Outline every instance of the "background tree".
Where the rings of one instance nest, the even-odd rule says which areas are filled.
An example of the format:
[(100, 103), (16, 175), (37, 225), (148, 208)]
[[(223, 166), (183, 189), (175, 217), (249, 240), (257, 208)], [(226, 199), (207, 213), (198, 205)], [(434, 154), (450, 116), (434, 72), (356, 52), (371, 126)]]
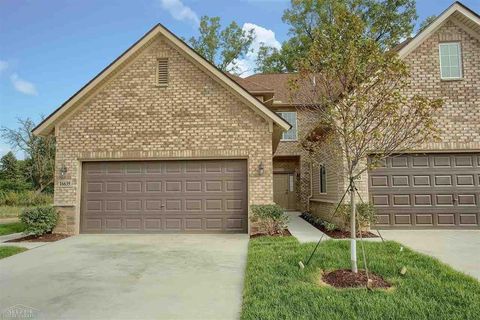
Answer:
[[(299, 61), (299, 74), (292, 84), (294, 90), (299, 83), (303, 89), (297, 91), (306, 103), (305, 109), (312, 113), (310, 118), (317, 119), (313, 130), (302, 141), (302, 146), (314, 159), (326, 152), (332, 152), (329, 156), (344, 164), (344, 174), (349, 185), (352, 213), (350, 217), (352, 271), (357, 272), (356, 251), (355, 182), (359, 177), (380, 160), (397, 153), (405, 151), (438, 137), (434, 119), (436, 112), (442, 105), (441, 100), (434, 100), (418, 95), (409, 95), (409, 68), (398, 56), (396, 52), (385, 50), (385, 44), (396, 42), (385, 39), (379, 42), (377, 37), (372, 37), (372, 24), (366, 20), (359, 9), (334, 5), (317, 17), (321, 27), (312, 31), (313, 42), (304, 58)], [(367, 163), (367, 158), (373, 155), (374, 163)], [(333, 148), (324, 147), (326, 143), (334, 144)], [(399, 35), (391, 33), (396, 41)]]
[(0, 179), (4, 180), (15, 181), (19, 180), (21, 176), (20, 169), (19, 165), (16, 158), (14, 154), (11, 151), (7, 153), (0, 159)]
[(422, 31), (432, 23), (437, 17), (436, 15), (432, 15), (428, 17), (421, 23), (417, 32), (418, 33)]
[(326, 26), (337, 23), (331, 13), (332, 9), (337, 8), (344, 10), (349, 10), (360, 18), (365, 25), (364, 36), (377, 42), (383, 50), (387, 50), (412, 34), (416, 17), (415, 0), (291, 0), (291, 7), (285, 11), (282, 20), (290, 26), (290, 39), (283, 43), (281, 50), (264, 50), (260, 52), (258, 59), (258, 72), (286, 72), (299, 71), (295, 61), (305, 56), (313, 42), (316, 34)]
[(33, 135), (32, 131), (35, 126), (34, 122), (28, 118), (18, 120), (19, 127), (16, 129), (12, 129), (4, 127), (0, 128), (0, 136), (15, 149), (23, 151), (25, 154), (24, 169), (34, 187), (38, 193), (44, 191), (48, 188), (52, 188), (54, 180), (55, 152), (55, 140), (53, 136), (41, 137)]
[(193, 48), (204, 57), (223, 71), (237, 74), (240, 70), (236, 60), (243, 58), (251, 49), (251, 45), (255, 37), (253, 29), (246, 31), (239, 27), (237, 23), (233, 21), (225, 28), (221, 31), (220, 17), (214, 17), (202, 16), (200, 23), (198, 37), (191, 37), (188, 41)]

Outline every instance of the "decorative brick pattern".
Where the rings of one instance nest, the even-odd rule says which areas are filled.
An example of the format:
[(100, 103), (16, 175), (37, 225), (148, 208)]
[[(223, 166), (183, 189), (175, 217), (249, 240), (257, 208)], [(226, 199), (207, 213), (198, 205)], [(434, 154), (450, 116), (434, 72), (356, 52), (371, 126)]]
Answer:
[[(70, 233), (78, 228), (79, 219), (80, 181), (81, 161), (96, 160), (125, 160), (211, 158), (248, 158), (248, 181), (249, 203), (263, 204), (272, 202), (272, 135), (268, 123), (229, 91), (201, 70), (176, 49), (159, 36), (143, 47), (136, 56), (126, 63), (95, 92), (81, 102), (75, 112), (56, 126), (57, 149), (56, 160), (57, 176), (61, 165), (66, 165), (73, 186), (66, 188), (55, 185), (55, 203), (57, 207), (72, 206), (66, 218), (59, 226), (59, 230)], [(155, 86), (157, 58), (169, 58), (169, 82), (167, 87)], [(264, 175), (259, 176), (257, 168), (262, 161), (264, 165)], [(70, 218), (72, 210), (76, 213)]]

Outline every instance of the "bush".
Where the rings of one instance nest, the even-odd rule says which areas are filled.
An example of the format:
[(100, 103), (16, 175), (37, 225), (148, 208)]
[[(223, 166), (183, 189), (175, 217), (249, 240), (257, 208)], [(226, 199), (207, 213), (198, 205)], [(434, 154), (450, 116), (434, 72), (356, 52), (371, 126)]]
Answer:
[[(373, 204), (369, 203), (360, 203), (356, 204), (357, 214), (356, 213), (357, 226), (363, 230), (368, 229), (370, 225), (376, 223), (377, 219), (376, 210)], [(345, 222), (345, 226), (350, 224), (351, 207), (350, 204), (342, 204), (339, 209), (339, 215), (343, 217)]]
[(8, 192), (0, 191), (0, 205), (9, 206), (35, 206), (51, 204), (53, 202), (53, 198), (51, 194), (37, 193), (33, 191), (15, 192), (10, 191)]
[(301, 215), (302, 218), (310, 223), (315, 226), (321, 227), (323, 226), (327, 231), (331, 231), (338, 230), (338, 226), (335, 224), (322, 219), (322, 218), (314, 216), (309, 212), (303, 212)]
[(24, 209), (20, 216), (20, 221), (26, 225), (25, 234), (33, 234), (39, 236), (47, 233), (51, 233), (55, 227), (57, 223), (58, 219), (58, 212), (54, 207), (50, 206), (41, 206), (37, 207), (29, 208)]
[(280, 234), (287, 229), (288, 217), (283, 208), (275, 204), (268, 205), (251, 205), (252, 219), (253, 222), (257, 222), (261, 230), (265, 232), (270, 235)]
[(18, 180), (0, 180), (0, 192), (22, 192), (27, 190), (31, 188), (31, 184)]

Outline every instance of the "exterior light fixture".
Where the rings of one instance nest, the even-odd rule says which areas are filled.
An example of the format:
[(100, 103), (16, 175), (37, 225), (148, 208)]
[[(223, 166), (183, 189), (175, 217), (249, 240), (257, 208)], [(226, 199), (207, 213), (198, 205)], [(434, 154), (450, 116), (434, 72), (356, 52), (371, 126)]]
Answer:
[(261, 162), (258, 167), (258, 174), (261, 176), (265, 175), (264, 174), (264, 166), (263, 162)]
[(60, 169), (60, 174), (61, 178), (64, 178), (66, 175), (67, 171), (67, 167), (63, 164)]

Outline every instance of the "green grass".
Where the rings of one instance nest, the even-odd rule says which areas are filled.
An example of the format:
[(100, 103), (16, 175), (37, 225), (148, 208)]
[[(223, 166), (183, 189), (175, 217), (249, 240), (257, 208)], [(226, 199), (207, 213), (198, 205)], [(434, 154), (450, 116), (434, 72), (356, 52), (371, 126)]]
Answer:
[(20, 222), (13, 222), (15, 223), (0, 224), (0, 236), (6, 235), (14, 233), (23, 232), (25, 229), (26, 228), (24, 224)]
[(25, 207), (7, 206), (0, 206), (0, 219), (5, 218), (17, 218), (24, 208)]
[[(309, 266), (300, 271), (297, 261), (305, 262), (315, 243), (301, 244), (293, 237), (279, 238), (264, 237), (250, 240), (243, 301), (242, 319), (401, 319), (479, 319), (480, 311), (480, 283), (474, 279), (458, 272), (434, 259), (407, 249), (400, 251), (400, 245), (394, 242), (380, 243), (365, 243), (369, 269), (387, 279), (395, 288), (391, 290), (343, 289), (336, 289), (318, 284), (320, 270), (328, 270), (349, 268), (349, 241), (327, 241), (322, 243)], [(404, 265), (409, 269), (404, 277), (400, 275), (399, 271)], [(363, 266), (363, 260), (359, 259), (359, 265)], [(361, 252), (359, 245), (359, 257)]]
[(0, 259), (2, 259), (16, 254), (27, 250), (26, 248), (11, 246), (0, 246)]

